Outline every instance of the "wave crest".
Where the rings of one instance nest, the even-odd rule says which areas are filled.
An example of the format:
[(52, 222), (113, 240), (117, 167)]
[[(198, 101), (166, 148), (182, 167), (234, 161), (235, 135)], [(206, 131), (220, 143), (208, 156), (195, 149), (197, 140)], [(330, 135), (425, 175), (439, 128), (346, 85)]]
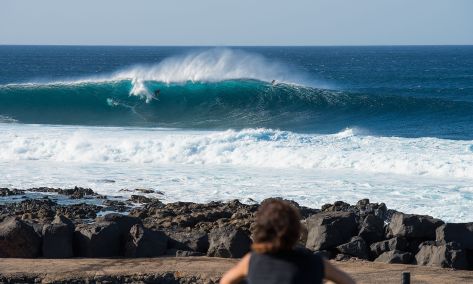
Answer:
[(155, 98), (153, 92), (146, 88), (145, 83), (151, 81), (167, 83), (204, 82), (217, 82), (229, 80), (240, 80), (251, 79), (266, 82), (270, 82), (274, 81), (286, 83), (301, 84), (305, 81), (302, 74), (296, 74), (289, 67), (277, 62), (271, 61), (259, 55), (242, 51), (225, 48), (216, 48), (192, 53), (182, 56), (175, 56), (164, 60), (158, 64), (149, 66), (137, 66), (116, 73), (111, 76), (111, 80), (132, 80), (132, 88), (129, 94), (144, 97), (148, 103)]
[(251, 79), (269, 82), (273, 80), (295, 83), (301, 82), (302, 76), (294, 73), (289, 67), (267, 59), (259, 55), (242, 51), (225, 48), (216, 48), (214, 49), (191, 53), (184, 56), (177, 56), (168, 58), (156, 65), (148, 66), (137, 66), (124, 71), (117, 72), (111, 78), (120, 80), (125, 79), (148, 81), (155, 81), (167, 83), (184, 82), (190, 81), (195, 82), (213, 82), (238, 79)]

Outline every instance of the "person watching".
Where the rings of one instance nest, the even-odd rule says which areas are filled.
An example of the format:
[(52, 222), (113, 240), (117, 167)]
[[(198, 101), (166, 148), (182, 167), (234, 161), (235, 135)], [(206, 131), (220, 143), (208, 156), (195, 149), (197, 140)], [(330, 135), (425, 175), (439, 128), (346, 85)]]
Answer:
[(280, 199), (268, 199), (262, 203), (256, 215), (253, 233), (253, 240), (252, 251), (244, 256), (235, 266), (223, 275), (220, 284), (238, 284), (244, 279), (250, 284), (315, 284), (322, 283), (323, 279), (329, 280), (341, 284), (352, 284), (356, 282), (348, 275), (320, 256), (304, 249), (297, 249), (296, 246), (300, 238), (302, 226), (300, 222), (300, 215), (298, 210), (288, 202)]

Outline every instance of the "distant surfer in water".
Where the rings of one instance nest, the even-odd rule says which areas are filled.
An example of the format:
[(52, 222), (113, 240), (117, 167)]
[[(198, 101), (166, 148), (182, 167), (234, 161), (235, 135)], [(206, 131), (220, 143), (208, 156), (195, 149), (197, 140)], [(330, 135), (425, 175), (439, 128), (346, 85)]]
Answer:
[(274, 85), (276, 84), (276, 80), (272, 80), (271, 84)]
[(158, 89), (154, 91), (155, 99), (159, 99), (158, 98), (160, 94), (160, 89)]

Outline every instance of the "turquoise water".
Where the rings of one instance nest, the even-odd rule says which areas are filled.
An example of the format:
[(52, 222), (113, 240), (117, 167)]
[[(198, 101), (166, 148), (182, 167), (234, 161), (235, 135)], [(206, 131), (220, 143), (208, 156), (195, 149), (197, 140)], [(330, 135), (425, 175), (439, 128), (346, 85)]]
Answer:
[[(0, 113), (4, 121), (16, 121), (22, 123), (164, 127), (215, 129), (261, 127), (313, 133), (336, 133), (346, 128), (359, 128), (373, 135), (411, 137), (435, 137), (453, 139), (473, 139), (473, 46), (446, 47), (394, 47), (254, 48), (220, 49), (137, 47), (25, 47), (1, 46), (0, 51)], [(159, 89), (159, 99), (153, 93)]]

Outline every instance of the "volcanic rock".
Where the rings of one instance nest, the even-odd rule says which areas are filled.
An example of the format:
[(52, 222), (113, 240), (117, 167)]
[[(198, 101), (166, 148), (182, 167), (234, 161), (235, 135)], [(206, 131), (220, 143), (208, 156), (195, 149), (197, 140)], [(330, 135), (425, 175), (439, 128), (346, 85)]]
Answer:
[(162, 255), (166, 252), (167, 245), (168, 241), (168, 237), (164, 233), (160, 231), (155, 231), (144, 228), (141, 224), (136, 224), (131, 227), (125, 247), (125, 253), (124, 253), (126, 257), (154, 257)]
[(383, 253), (373, 261), (379, 262), (390, 263), (407, 264), (411, 263), (412, 259), (412, 254), (408, 252), (404, 252), (396, 250), (391, 250), (393, 251), (388, 251)]
[(91, 196), (96, 197), (100, 196), (99, 194), (95, 193), (92, 189), (88, 188), (84, 188), (75, 186), (74, 188), (66, 189), (57, 188), (43, 187), (34, 188), (28, 189), (28, 191), (37, 192), (46, 192), (50, 193), (52, 192), (68, 196), (72, 199), (81, 199), (87, 196)]
[(88, 195), (91, 196), (97, 195), (96, 194), (93, 190), (89, 188), (87, 188), (77, 187), (77, 186), (71, 189), (65, 189), (61, 192), (60, 193), (68, 196), (73, 199), (79, 199), (83, 198)]
[(355, 235), (357, 227), (357, 224), (355, 220), (355, 215), (351, 212), (336, 212), (325, 212), (316, 214), (310, 217), (306, 220), (308, 229), (306, 247), (316, 251), (333, 248), (334, 247), (346, 243), (351, 237)]
[(363, 199), (358, 201), (356, 205), (351, 205), (345, 202), (341, 201), (337, 201), (333, 204), (326, 204), (322, 206), (321, 211), (324, 212), (353, 212), (357, 218), (364, 218), (368, 215), (373, 215), (379, 218), (384, 221), (384, 220), (388, 219), (389, 215), (389, 211), (384, 203), (370, 203), (369, 199)]
[(434, 218), (430, 216), (420, 215), (406, 214), (397, 212), (393, 215), (389, 224), (388, 230), (390, 235), (396, 237), (403, 237), (426, 240), (435, 240), (436, 236), (436, 229), (444, 223), (443, 221)]
[(469, 223), (447, 223), (437, 228), (436, 233), (436, 240), (443, 242), (441, 243), (455, 242), (459, 243), (462, 247), (466, 249), (473, 250), (473, 222)]
[(155, 191), (150, 189), (149, 189), (138, 188), (134, 190), (145, 194), (155, 193)]
[(149, 203), (153, 200), (152, 199), (142, 195), (131, 195), (130, 199), (128, 200), (134, 203)]
[(336, 247), (338, 251), (339, 251), (343, 254), (345, 254), (363, 259), (368, 259), (368, 254), (367, 247), (366, 243), (363, 238), (359, 237), (353, 237), (350, 241), (350, 242), (340, 245)]
[(99, 222), (91, 224), (81, 224), (76, 227), (74, 235), (74, 253), (76, 256), (87, 257), (111, 257), (123, 255), (122, 243), (120, 237), (121, 230), (118, 224), (113, 222)]
[(358, 235), (359, 236), (365, 240), (366, 242), (370, 244), (381, 240), (384, 238), (384, 221), (374, 215), (371, 214), (366, 216), (361, 224), (361, 227), (359, 232)]
[(113, 200), (107, 199), (108, 200), (104, 200), (102, 204), (105, 206), (107, 206), (102, 210), (121, 212), (125, 212), (129, 210), (130, 208), (130, 206), (126, 203), (122, 201), (117, 200)]
[(95, 219), (97, 215), (97, 213), (103, 209), (101, 206), (99, 206), (91, 204), (82, 203), (80, 204), (76, 204), (64, 206), (60, 206), (56, 207), (56, 214), (59, 215), (63, 215), (72, 220), (80, 220)]
[(202, 231), (193, 231), (189, 230), (185, 231), (178, 231), (173, 230), (166, 233), (170, 237), (169, 246), (171, 248), (175, 248), (180, 250), (189, 251), (193, 251), (202, 253), (206, 254), (208, 250), (209, 246), (209, 239), (207, 233)]
[(42, 246), (43, 256), (47, 258), (66, 258), (73, 257), (73, 242), (74, 226), (72, 222), (68, 219), (63, 216), (57, 216), (53, 223), (43, 227), (43, 244)]
[(209, 237), (209, 248), (207, 254), (209, 256), (229, 258), (239, 258), (243, 256), (250, 251), (251, 241), (249, 237), (244, 231), (239, 228), (227, 227), (222, 227), (211, 230)]
[(379, 256), (381, 254), (388, 251), (405, 251), (407, 247), (407, 243), (405, 239), (400, 237), (396, 237), (388, 240), (377, 242), (370, 245), (370, 247), (371, 255), (375, 258)]
[(12, 217), (9, 217), (0, 224), (0, 257), (32, 258), (39, 256), (41, 251), (41, 239), (30, 225), (25, 222)]
[(432, 241), (421, 244), (419, 252), (415, 256), (418, 265), (436, 266), (452, 268), (459, 269), (468, 269), (468, 263), (467, 259), (466, 252), (458, 243), (451, 242), (444, 244)]
[(24, 190), (14, 189), (4, 188), (0, 188), (0, 196), (7, 196), (20, 195), (25, 193), (25, 191)]

